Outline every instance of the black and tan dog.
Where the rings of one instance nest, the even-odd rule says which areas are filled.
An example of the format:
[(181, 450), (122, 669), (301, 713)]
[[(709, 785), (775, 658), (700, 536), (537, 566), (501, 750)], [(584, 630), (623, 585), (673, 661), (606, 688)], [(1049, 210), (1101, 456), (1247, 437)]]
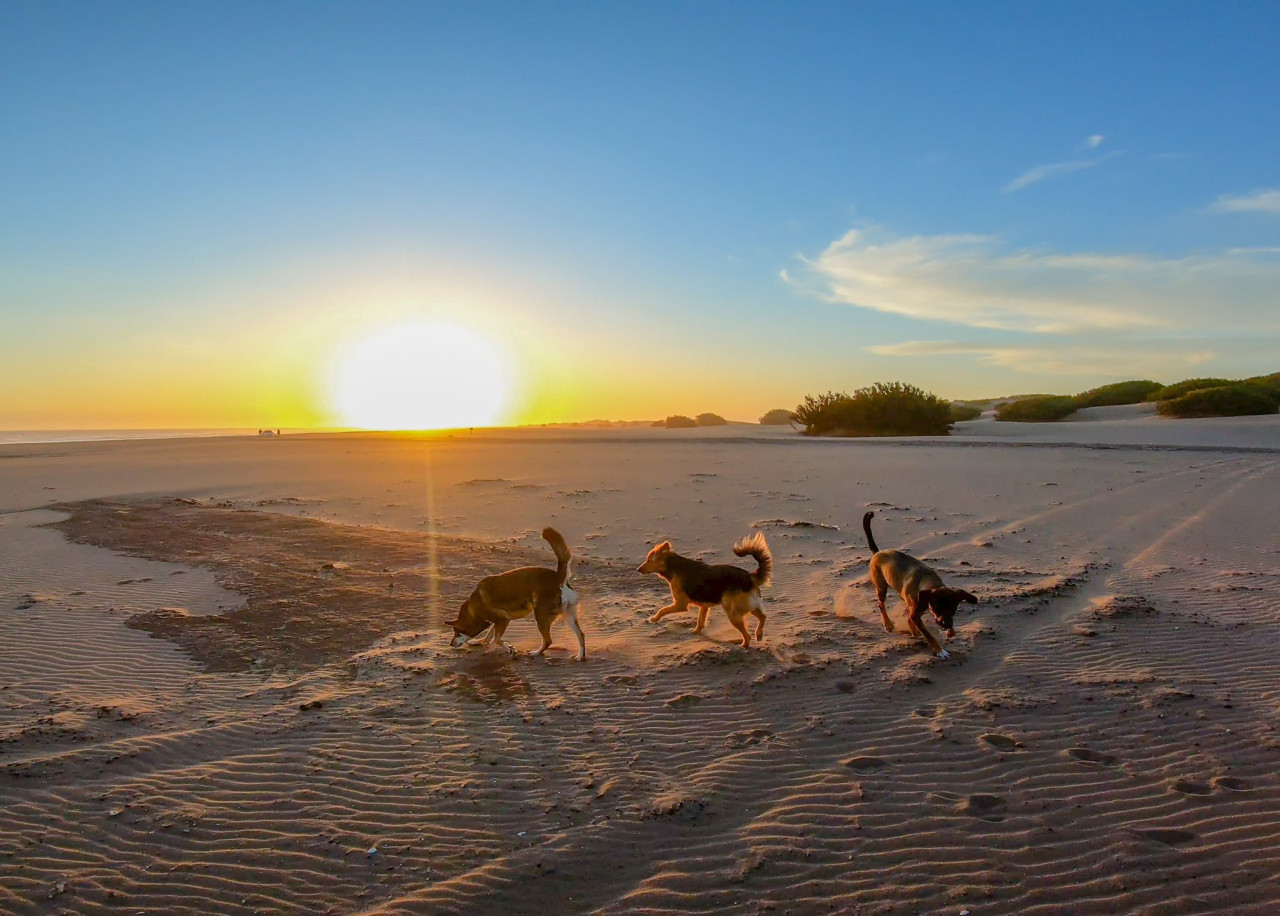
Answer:
[(762, 639), (766, 617), (763, 611), (760, 590), (770, 583), (773, 564), (772, 556), (762, 532), (757, 532), (738, 541), (732, 549), (736, 556), (753, 556), (759, 565), (754, 573), (731, 565), (712, 565), (678, 555), (669, 541), (664, 541), (653, 548), (639, 569), (640, 573), (656, 573), (669, 582), (673, 602), (662, 608), (649, 618), (649, 622), (657, 622), (670, 613), (686, 611), (691, 604), (700, 612), (693, 633), (699, 633), (704, 629), (710, 608), (721, 604), (731, 624), (742, 634), (742, 647), (750, 646), (751, 637), (745, 625), (745, 618), (749, 613), (758, 620), (754, 635), (758, 643)]
[(879, 550), (873, 537), (870, 522), (875, 513), (869, 510), (862, 519), (868, 545), (873, 552), (870, 562), (870, 577), (876, 589), (878, 605), (885, 631), (893, 632), (894, 628), (886, 611), (885, 602), (887, 591), (890, 587), (899, 594), (907, 607), (907, 622), (912, 634), (925, 640), (935, 655), (945, 660), (949, 654), (923, 624), (922, 613), (927, 608), (949, 639), (954, 635), (953, 621), (959, 602), (977, 603), (976, 597), (964, 590), (946, 587), (935, 570), (910, 555), (897, 550)]
[(571, 553), (564, 539), (554, 528), (546, 527), (541, 533), (556, 555), (558, 568), (523, 567), (483, 578), (464, 603), (457, 618), (447, 623), (455, 632), (450, 646), (461, 647), (492, 626), (483, 643), (494, 640), (499, 647), (503, 645), (502, 637), (511, 620), (533, 615), (543, 641), (541, 648), (529, 654), (540, 655), (552, 645), (551, 624), (563, 615), (576, 636), (579, 647), (578, 660), (585, 660), (585, 638), (577, 619), (578, 594), (567, 584), (571, 558)]

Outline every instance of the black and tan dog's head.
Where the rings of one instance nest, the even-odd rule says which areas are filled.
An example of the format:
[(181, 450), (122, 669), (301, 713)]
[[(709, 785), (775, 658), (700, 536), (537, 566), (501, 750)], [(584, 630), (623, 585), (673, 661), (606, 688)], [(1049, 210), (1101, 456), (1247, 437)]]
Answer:
[(646, 574), (656, 573), (661, 575), (667, 571), (667, 561), (670, 555), (674, 554), (673, 546), (670, 541), (664, 541), (650, 550), (644, 562), (638, 569), (639, 573)]
[(458, 617), (445, 623), (454, 630), (454, 636), (450, 643), (451, 647), (461, 647), (469, 641), (484, 632), (490, 625), (489, 621), (483, 619), (474, 603), (479, 602), (479, 597), (475, 592), (462, 604)]
[(932, 613), (939, 626), (944, 629), (949, 638), (954, 636), (954, 616), (960, 603), (965, 602), (977, 604), (977, 598), (964, 590), (947, 587), (921, 589), (918, 594), (919, 607), (927, 607)]

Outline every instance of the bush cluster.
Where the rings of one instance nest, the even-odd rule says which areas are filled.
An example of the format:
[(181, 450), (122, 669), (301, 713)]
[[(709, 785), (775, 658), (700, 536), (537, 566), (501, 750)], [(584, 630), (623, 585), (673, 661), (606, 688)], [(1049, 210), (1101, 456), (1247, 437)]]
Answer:
[(1234, 380), (1217, 378), (1194, 378), (1184, 380), (1171, 385), (1162, 387), (1148, 396), (1147, 400), (1158, 402), (1178, 398), (1191, 392), (1197, 390), (1221, 387), (1234, 384)]
[(1270, 397), (1262, 388), (1243, 383), (1205, 388), (1196, 388), (1179, 397), (1159, 399), (1157, 409), (1159, 415), (1178, 418), (1272, 414), (1280, 412), (1280, 395)]
[(682, 415), (673, 415), (668, 417), (664, 420), (658, 421), (653, 424), (656, 427), (673, 429), (688, 428), (694, 428), (699, 425), (695, 419)]
[(981, 407), (965, 404), (961, 404), (953, 402), (950, 406), (951, 418), (953, 422), (958, 422), (976, 419), (981, 415), (983, 411)]
[(792, 421), (793, 417), (792, 410), (779, 408), (770, 410), (760, 417), (759, 422), (760, 425), (789, 425)]
[(808, 395), (793, 413), (795, 421), (801, 424), (805, 435), (881, 436), (947, 435), (952, 424), (950, 403), (915, 386), (898, 382), (877, 384), (857, 390), (852, 394), (832, 392), (815, 397)]
[(1102, 386), (1078, 394), (1074, 397), (1078, 406), (1082, 408), (1102, 406), (1111, 406), (1135, 404), (1144, 402), (1153, 394), (1163, 388), (1161, 383), (1149, 380), (1131, 380)]
[(700, 427), (722, 426), (728, 425), (728, 421), (721, 416), (716, 414), (707, 412), (699, 414), (696, 418), (696, 425)]
[(1074, 396), (1040, 395), (1012, 401), (1000, 405), (995, 409), (996, 420), (1022, 422), (1050, 422), (1060, 420), (1076, 412), (1079, 406)]

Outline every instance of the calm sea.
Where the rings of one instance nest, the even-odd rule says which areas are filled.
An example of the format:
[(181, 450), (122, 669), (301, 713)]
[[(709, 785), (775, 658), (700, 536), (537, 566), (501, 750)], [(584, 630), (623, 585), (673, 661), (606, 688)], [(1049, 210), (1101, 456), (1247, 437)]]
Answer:
[(257, 429), (134, 429), (130, 430), (60, 430), (12, 431), (0, 430), (0, 444), (23, 444), (115, 440), (234, 436), (257, 435)]

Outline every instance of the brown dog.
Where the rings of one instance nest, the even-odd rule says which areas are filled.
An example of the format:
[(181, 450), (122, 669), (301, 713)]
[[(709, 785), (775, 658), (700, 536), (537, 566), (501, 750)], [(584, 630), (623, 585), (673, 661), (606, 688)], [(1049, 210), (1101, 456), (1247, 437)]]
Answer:
[(745, 618), (749, 613), (758, 620), (754, 635), (758, 643), (762, 639), (766, 617), (763, 611), (760, 590), (770, 583), (773, 563), (771, 553), (761, 531), (738, 541), (732, 549), (736, 556), (753, 556), (759, 565), (754, 574), (733, 565), (712, 565), (678, 555), (669, 541), (664, 541), (653, 548), (639, 569), (640, 573), (656, 573), (669, 582), (673, 602), (659, 610), (648, 619), (656, 623), (669, 613), (686, 611), (691, 604), (699, 609), (698, 623), (692, 632), (699, 633), (704, 629), (710, 608), (721, 604), (731, 624), (742, 634), (742, 647), (750, 646), (751, 637), (745, 625)]
[(585, 660), (585, 638), (577, 619), (578, 594), (567, 585), (571, 554), (565, 540), (555, 529), (547, 527), (540, 534), (551, 546), (557, 558), (557, 569), (526, 567), (483, 578), (463, 604), (457, 617), (446, 624), (455, 630), (451, 645), (459, 648), (492, 626), (483, 644), (493, 639), (498, 646), (503, 646), (502, 637), (510, 621), (532, 614), (543, 640), (541, 648), (529, 654), (542, 655), (553, 642), (550, 633), (552, 622), (563, 615), (576, 636), (579, 647), (578, 660)]
[(931, 610), (935, 620), (950, 639), (954, 634), (953, 620), (960, 602), (978, 603), (976, 597), (964, 590), (945, 587), (939, 575), (930, 567), (908, 554), (895, 550), (879, 550), (872, 535), (870, 521), (875, 513), (869, 510), (863, 517), (863, 525), (868, 544), (873, 553), (870, 563), (870, 577), (876, 588), (878, 605), (885, 631), (893, 632), (893, 625), (886, 612), (885, 601), (888, 588), (893, 588), (901, 597), (907, 607), (907, 622), (912, 634), (924, 639), (937, 657), (947, 659), (949, 654), (923, 624), (922, 614), (925, 609)]

